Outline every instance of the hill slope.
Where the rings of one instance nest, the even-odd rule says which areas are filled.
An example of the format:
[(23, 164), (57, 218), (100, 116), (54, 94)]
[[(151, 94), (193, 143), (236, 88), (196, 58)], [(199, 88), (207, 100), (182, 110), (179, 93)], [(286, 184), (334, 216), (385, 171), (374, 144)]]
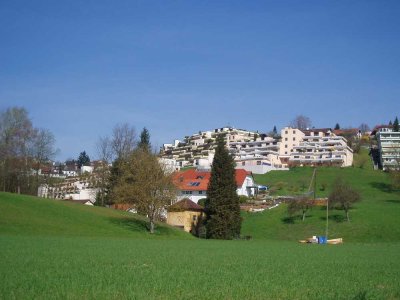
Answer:
[[(390, 179), (388, 174), (378, 171), (355, 168), (318, 168), (317, 175), (317, 197), (324, 197), (328, 196), (335, 178), (339, 176), (362, 194), (362, 202), (356, 204), (350, 212), (351, 223), (344, 220), (344, 212), (339, 210), (331, 210), (329, 220), (329, 237), (343, 237), (346, 241), (369, 242), (386, 241), (400, 241), (400, 192), (390, 190)], [(298, 219), (292, 220), (288, 218), (285, 204), (277, 208), (261, 213), (244, 213), (243, 234), (251, 235), (255, 238), (290, 240), (302, 239), (314, 235), (323, 235), (325, 231), (326, 217), (325, 207), (314, 207), (308, 214), (304, 222)], [(313, 172), (313, 168), (296, 168), (289, 171), (273, 171), (263, 175), (255, 175), (256, 183), (264, 184), (276, 189), (276, 194), (289, 195), (305, 193), (308, 188)]]
[(94, 207), (68, 202), (51, 200), (28, 196), (5, 193), (0, 193), (0, 209), (1, 213), (0, 224), (0, 234), (15, 235), (40, 235), (63, 236), (99, 236), (122, 237), (141, 237), (150, 238), (163, 236), (168, 237), (191, 238), (191, 236), (181, 231), (164, 224), (159, 224), (156, 229), (156, 233), (152, 235), (147, 232), (145, 219), (130, 213), (99, 207)]

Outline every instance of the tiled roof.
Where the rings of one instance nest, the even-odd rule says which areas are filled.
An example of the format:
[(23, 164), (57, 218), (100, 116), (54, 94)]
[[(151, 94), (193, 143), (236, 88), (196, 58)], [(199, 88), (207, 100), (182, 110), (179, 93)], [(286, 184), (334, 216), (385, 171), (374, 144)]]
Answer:
[(199, 205), (187, 198), (185, 198), (168, 207), (168, 211), (170, 212), (177, 211), (203, 211), (203, 207)]
[[(202, 191), (207, 190), (208, 184), (210, 179), (211, 173), (210, 171), (199, 171), (195, 169), (190, 169), (185, 171), (179, 172), (174, 173), (174, 182), (178, 189), (182, 190), (191, 191)], [(238, 187), (242, 186), (246, 177), (252, 173), (247, 171), (243, 169), (236, 169), (236, 182)]]
[(353, 135), (357, 135), (359, 131), (359, 129), (355, 128), (351, 128), (347, 129), (343, 129), (333, 130), (333, 133), (338, 136), (347, 135), (345, 134)]

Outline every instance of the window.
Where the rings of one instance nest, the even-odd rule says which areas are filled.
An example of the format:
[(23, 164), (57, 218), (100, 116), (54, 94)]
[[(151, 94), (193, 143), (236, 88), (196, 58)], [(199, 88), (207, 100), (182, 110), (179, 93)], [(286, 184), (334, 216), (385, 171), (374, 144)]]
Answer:
[(243, 166), (245, 166), (245, 162), (243, 160), (242, 165)]
[(293, 134), (297, 133), (295, 132), (297, 131), (293, 130)]
[(296, 139), (297, 138), (293, 137), (293, 141), (296, 141)]
[(285, 141), (288, 141), (288, 138), (285, 138)]
[(203, 191), (200, 191), (197, 193), (202, 194), (203, 194)]
[(195, 221), (197, 220), (197, 216), (195, 215), (194, 214), (192, 218), (194, 222)]
[(285, 148), (288, 148), (288, 146), (289, 145), (285, 144)]
[(285, 131), (285, 134), (288, 134), (288, 131)]
[(257, 165), (261, 165), (261, 161), (257, 161)]

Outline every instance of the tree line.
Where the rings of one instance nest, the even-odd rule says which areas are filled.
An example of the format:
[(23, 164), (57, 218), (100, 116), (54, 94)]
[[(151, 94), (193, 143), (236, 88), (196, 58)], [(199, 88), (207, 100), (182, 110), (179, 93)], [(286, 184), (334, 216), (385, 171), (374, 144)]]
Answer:
[(54, 158), (57, 152), (55, 148), (55, 136), (47, 129), (34, 127), (26, 109), (21, 107), (10, 107), (0, 113), (0, 180), (1, 190), (5, 192), (21, 193), (35, 195), (37, 194), (37, 189), (43, 179), (39, 175), (39, 170), (43, 164)]

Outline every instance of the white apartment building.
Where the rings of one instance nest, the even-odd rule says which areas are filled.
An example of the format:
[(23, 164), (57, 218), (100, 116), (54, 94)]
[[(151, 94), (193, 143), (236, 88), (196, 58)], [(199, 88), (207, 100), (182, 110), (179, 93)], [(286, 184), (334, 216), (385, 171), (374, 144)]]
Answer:
[(289, 166), (289, 160), (294, 150), (300, 143), (305, 135), (301, 130), (295, 128), (287, 127), (286, 127), (281, 130), (281, 140), (278, 155), (279, 153), (279, 159), (282, 166), (287, 167)]
[[(353, 150), (347, 145), (347, 141), (344, 137), (336, 136), (328, 127), (323, 129), (319, 129), (303, 130), (303, 135), (300, 141), (290, 149), (289, 166), (304, 166), (306, 165), (315, 166), (319, 165), (347, 167), (353, 165)], [(295, 141), (293, 137), (293, 144)]]
[(230, 143), (238, 142), (253, 141), (258, 134), (255, 132), (229, 127), (221, 127), (223, 128), (218, 128), (211, 131), (201, 131), (191, 136), (186, 136), (184, 140), (182, 141), (175, 140), (173, 144), (164, 144), (160, 154), (161, 158), (172, 159), (176, 161), (179, 167), (190, 166), (210, 167), (214, 156), (216, 145), (217, 147), (216, 140), (219, 135), (223, 135), (229, 148)]
[(236, 163), (236, 168), (245, 170), (257, 174), (263, 174), (272, 170), (286, 170), (291, 166), (316, 165), (351, 166), (353, 162), (353, 152), (344, 137), (337, 136), (328, 128), (323, 129), (301, 130), (294, 128), (286, 127), (281, 130), (281, 138), (277, 139), (249, 131), (225, 127), (211, 131), (204, 131), (185, 138), (184, 142), (175, 141), (174, 145), (165, 143), (161, 152), (161, 157), (175, 162), (175, 169), (186, 166), (194, 166), (206, 169), (210, 167), (212, 163), (216, 146), (216, 137), (220, 134), (224, 134), (226, 144)]
[(400, 169), (400, 132), (394, 132), (392, 127), (388, 126), (386, 127), (381, 127), (377, 130), (376, 135), (377, 140), (380, 153), (380, 160), (383, 170), (394, 169)]
[(98, 188), (96, 188), (96, 184), (93, 178), (91, 179), (80, 179), (77, 177), (73, 178), (68, 178), (63, 182), (54, 186), (50, 186), (47, 184), (43, 184), (39, 186), (38, 191), (38, 197), (49, 198), (64, 200), (90, 200), (93, 204), (96, 200), (96, 195), (98, 191)]
[(229, 151), (233, 156), (236, 163), (236, 168), (241, 168), (256, 174), (263, 174), (272, 170), (282, 170), (284, 169), (279, 158), (279, 154), (280, 144), (279, 140), (271, 137), (264, 136), (258, 137), (255, 141), (243, 142), (231, 142), (229, 145)]

